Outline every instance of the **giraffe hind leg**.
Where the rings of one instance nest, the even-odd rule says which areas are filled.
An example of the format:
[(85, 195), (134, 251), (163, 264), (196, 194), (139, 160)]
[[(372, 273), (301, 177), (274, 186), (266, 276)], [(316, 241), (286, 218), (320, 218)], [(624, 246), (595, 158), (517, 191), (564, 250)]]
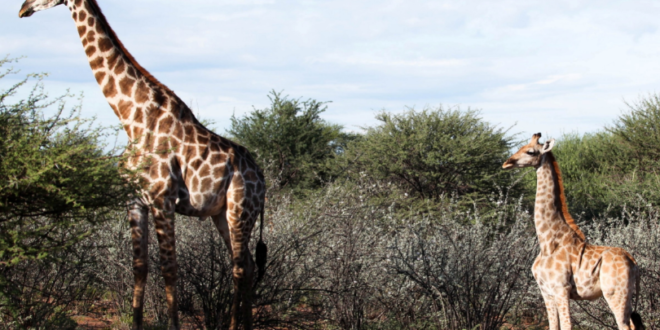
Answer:
[(240, 213), (233, 210), (228, 210), (226, 219), (228, 224), (232, 257), (233, 269), (234, 295), (230, 328), (231, 330), (238, 329), (241, 319), (245, 329), (251, 329), (252, 325), (252, 290), (254, 267), (254, 262), (250, 253), (248, 244), (252, 227), (247, 213), (243, 213), (241, 208)]
[(252, 289), (254, 270), (254, 263), (246, 243), (245, 247), (241, 248), (236, 246), (233, 247), (234, 254), (233, 263), (233, 272), (234, 294), (230, 329), (237, 329), (241, 320), (245, 329), (252, 329)]
[(624, 293), (620, 289), (615, 291), (604, 295), (607, 302), (611, 310), (615, 317), (617, 324), (618, 330), (630, 330), (631, 320), (630, 316), (631, 314), (631, 305), (626, 302), (626, 298)]
[(636, 268), (630, 263), (625, 267), (620, 267), (620, 263), (627, 263), (625, 256), (614, 254), (611, 263), (604, 263), (602, 267), (600, 276), (603, 295), (616, 319), (618, 329), (623, 330), (635, 329), (639, 330), (631, 321), (633, 295), (635, 291), (636, 281)]
[[(227, 247), (233, 267), (237, 264), (234, 259), (234, 256), (232, 242), (232, 235), (230, 235), (230, 231), (227, 220), (227, 211), (225, 207), (218, 215), (212, 216), (212, 220), (224, 242)], [(234, 293), (231, 310), (230, 329), (237, 329), (239, 320), (241, 319), (240, 314), (241, 292), (238, 278), (234, 275), (232, 279), (234, 286)], [(232, 267), (234, 274), (236, 274), (236, 270)]]
[(242, 316), (244, 327), (244, 329), (252, 329), (252, 298), (253, 288), (254, 268), (255, 270), (253, 259), (248, 249), (245, 257), (246, 263), (246, 268), (244, 276), (239, 286), (241, 292), (242, 304)]

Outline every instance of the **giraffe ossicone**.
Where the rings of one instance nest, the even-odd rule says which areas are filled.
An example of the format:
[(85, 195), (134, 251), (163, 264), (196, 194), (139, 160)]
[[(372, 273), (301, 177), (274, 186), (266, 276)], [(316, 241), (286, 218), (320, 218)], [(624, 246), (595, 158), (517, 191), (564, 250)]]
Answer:
[(533, 134), (532, 140), (508, 159), (503, 165), (503, 169), (535, 167), (537, 174), (537, 188), (534, 213), (534, 221), (540, 247), (540, 252), (532, 267), (532, 271), (541, 291), (548, 312), (549, 330), (567, 330), (572, 328), (569, 307), (569, 300), (593, 300), (603, 296), (606, 300), (615, 317), (619, 329), (644, 330), (641, 318), (637, 313), (632, 311), (632, 301), (635, 290), (639, 290), (639, 270), (635, 260), (626, 250), (617, 247), (599, 246), (590, 244), (569, 213), (565, 197), (563, 183), (559, 166), (552, 152), (555, 143), (554, 139), (539, 144), (541, 133)]
[[(133, 329), (142, 329), (144, 297), (148, 268), (147, 242), (149, 210), (153, 214), (159, 247), (161, 272), (164, 277), (170, 329), (179, 329), (176, 285), (177, 272), (174, 212), (202, 219), (210, 217), (226, 244), (233, 262), (234, 296), (230, 329), (237, 329), (241, 318), (244, 329), (252, 328), (252, 295), (255, 266), (248, 245), (256, 221), (260, 216), (262, 228), (266, 188), (263, 174), (250, 154), (245, 148), (213, 133), (197, 121), (192, 112), (180, 98), (143, 68), (125, 48), (107, 22), (96, 0), (25, 0), (19, 12), (19, 17), (29, 17), (35, 12), (64, 4), (70, 11), (94, 76), (109, 104), (121, 122), (131, 142), (126, 149), (124, 167), (138, 172), (142, 194), (128, 204), (128, 214), (131, 228), (135, 282), (133, 298)], [(266, 247), (262, 240), (260, 236), (256, 251), (257, 281), (263, 276), (266, 262)]]

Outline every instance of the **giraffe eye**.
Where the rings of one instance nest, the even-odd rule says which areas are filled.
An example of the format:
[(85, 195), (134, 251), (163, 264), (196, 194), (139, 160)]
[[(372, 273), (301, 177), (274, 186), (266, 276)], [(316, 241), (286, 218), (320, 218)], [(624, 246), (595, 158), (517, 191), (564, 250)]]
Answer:
[(527, 151), (526, 153), (530, 155), (536, 155), (538, 152), (532, 149), (532, 150)]

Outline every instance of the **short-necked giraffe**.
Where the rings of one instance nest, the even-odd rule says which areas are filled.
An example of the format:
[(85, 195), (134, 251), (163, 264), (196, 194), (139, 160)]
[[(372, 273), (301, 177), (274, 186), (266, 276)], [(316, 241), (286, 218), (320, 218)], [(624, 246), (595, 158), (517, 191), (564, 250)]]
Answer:
[(572, 328), (569, 309), (569, 300), (592, 300), (604, 296), (614, 315), (619, 329), (644, 329), (641, 318), (638, 313), (632, 312), (632, 299), (635, 288), (639, 291), (639, 280), (638, 267), (633, 257), (622, 248), (590, 245), (568, 211), (560, 170), (557, 162), (551, 151), (554, 145), (554, 138), (542, 144), (538, 141), (542, 134), (538, 133), (533, 135), (531, 141), (508, 159), (503, 165), (503, 169), (535, 167), (537, 172), (537, 188), (534, 215), (534, 220), (540, 248), (540, 253), (533, 264), (532, 271), (541, 291), (547, 310), (550, 330), (567, 330)]
[[(234, 296), (232, 308), (231, 329), (237, 329), (241, 317), (245, 329), (251, 329), (251, 298), (253, 283), (254, 264), (248, 246), (252, 230), (260, 214), (263, 227), (265, 184), (262, 173), (246, 149), (211, 132), (198, 122), (189, 108), (170, 90), (139, 65), (122, 44), (110, 27), (95, 0), (26, 0), (22, 6), (18, 17), (29, 17), (35, 12), (63, 4), (69, 8), (94, 75), (112, 109), (119, 118), (132, 144), (126, 150), (127, 159), (123, 165), (138, 172), (142, 195), (130, 203), (128, 214), (132, 233), (135, 282), (133, 300), (133, 329), (143, 329), (143, 299), (148, 270), (147, 262), (148, 212), (152, 210), (159, 246), (161, 271), (165, 281), (170, 329), (179, 329), (176, 286), (177, 272), (174, 213), (204, 218), (210, 216), (228, 247), (233, 262)], [(266, 249), (260, 237), (256, 253), (259, 279), (264, 274)]]

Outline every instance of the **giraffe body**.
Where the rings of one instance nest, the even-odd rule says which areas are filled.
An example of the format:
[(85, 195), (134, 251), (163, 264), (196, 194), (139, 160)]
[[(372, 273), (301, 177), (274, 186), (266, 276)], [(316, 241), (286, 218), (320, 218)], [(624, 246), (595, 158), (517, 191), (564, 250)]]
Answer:
[[(215, 134), (199, 123), (191, 111), (176, 94), (157, 80), (139, 64), (125, 48), (110, 27), (95, 0), (26, 0), (21, 9), (19, 17), (31, 16), (35, 12), (63, 4), (69, 8), (93, 73), (108, 102), (121, 122), (131, 142), (126, 151), (123, 166), (138, 173), (141, 195), (129, 204), (128, 216), (132, 233), (135, 283), (133, 299), (133, 329), (142, 329), (144, 292), (148, 269), (147, 241), (148, 233), (148, 212), (152, 211), (159, 245), (161, 272), (165, 281), (170, 329), (179, 329), (176, 286), (177, 272), (174, 212), (202, 218), (211, 217), (227, 246), (233, 263), (234, 287), (231, 328), (236, 330), (241, 316), (245, 330), (251, 328), (251, 298), (255, 265), (247, 246), (257, 219), (261, 214), (262, 226), (265, 197), (265, 182), (261, 171), (245, 148)], [(259, 278), (263, 275), (265, 263), (265, 246), (260, 238), (257, 251)]]
[(632, 299), (639, 280), (638, 267), (633, 257), (623, 248), (591, 245), (569, 214), (565, 199), (563, 184), (559, 167), (551, 151), (554, 145), (554, 140), (550, 140), (543, 144), (537, 143), (542, 134), (538, 133), (533, 136), (531, 141), (512, 156), (502, 165), (504, 169), (519, 167), (535, 167), (537, 171), (537, 188), (534, 215), (534, 221), (540, 247), (540, 252), (532, 267), (532, 271), (541, 291), (547, 310), (550, 330), (567, 330), (572, 328), (569, 307), (569, 300), (591, 300), (604, 297), (614, 314), (619, 329), (633, 329), (640, 330), (644, 328), (638, 314), (632, 312)]

